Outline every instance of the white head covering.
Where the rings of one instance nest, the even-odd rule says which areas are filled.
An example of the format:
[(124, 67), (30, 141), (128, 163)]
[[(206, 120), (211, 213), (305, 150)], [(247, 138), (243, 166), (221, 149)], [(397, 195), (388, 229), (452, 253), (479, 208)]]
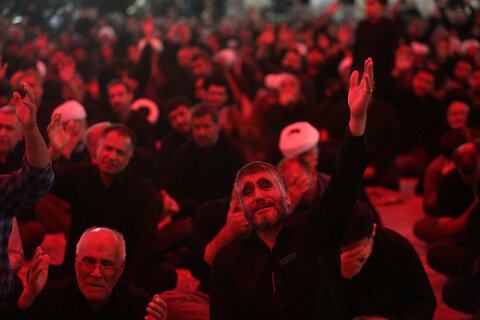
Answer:
[(296, 122), (285, 127), (282, 131), (280, 135), (279, 148), (282, 153), (284, 157), (293, 157), (298, 155), (311, 149), (317, 145), (319, 141), (319, 133), (317, 129), (307, 122)]
[(87, 115), (85, 109), (81, 104), (74, 100), (69, 100), (60, 105), (52, 111), (51, 119), (53, 119), (56, 114), (60, 114), (62, 123), (72, 120), (85, 120)]

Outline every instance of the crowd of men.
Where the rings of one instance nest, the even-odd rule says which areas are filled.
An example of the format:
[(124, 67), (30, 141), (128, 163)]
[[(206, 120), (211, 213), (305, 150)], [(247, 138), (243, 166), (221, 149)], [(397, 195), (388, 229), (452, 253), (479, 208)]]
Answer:
[[(437, 1), (431, 15), (423, 18), (414, 7), (380, 0), (366, 0), (361, 20), (355, 20), (344, 6), (334, 2), (319, 16), (304, 15), (277, 25), (251, 10), (217, 23), (201, 18), (147, 15), (139, 17), (118, 15), (100, 16), (94, 8), (79, 9), (55, 31), (45, 21), (25, 19), (19, 24), (5, 15), (0, 20), (0, 169), (6, 180), (0, 186), (5, 195), (0, 213), (0, 308), (12, 318), (42, 319), (131, 318), (160, 319), (170, 319), (350, 319), (360, 316), (379, 316), (389, 319), (432, 319), (436, 306), (433, 291), (417, 254), (407, 239), (382, 225), (362, 186), (379, 185), (398, 190), (400, 177), (418, 177), (416, 192), (424, 197), (425, 216), (412, 227), (416, 236), (429, 243), (428, 262), (433, 268), (451, 277), (442, 293), (448, 306), (473, 315), (480, 307), (480, 256), (478, 187), (480, 165), (480, 12), (466, 2)], [(64, 232), (67, 244), (62, 265), (52, 265), (40, 247), (46, 233)], [(188, 268), (201, 285), (195, 290), (177, 290), (177, 267)], [(16, 274), (26, 256), (31, 262), (27, 278), (22, 285)]]

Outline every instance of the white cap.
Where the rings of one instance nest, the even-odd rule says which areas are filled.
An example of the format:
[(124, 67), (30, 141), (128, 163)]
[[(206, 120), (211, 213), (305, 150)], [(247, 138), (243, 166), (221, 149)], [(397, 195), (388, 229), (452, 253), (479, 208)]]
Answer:
[(428, 55), (430, 52), (430, 48), (425, 44), (420, 42), (414, 41), (411, 42), (411, 47), (414, 54), (421, 55)]
[(293, 157), (298, 155), (311, 149), (317, 145), (319, 141), (319, 133), (317, 129), (307, 122), (296, 122), (285, 127), (282, 131), (280, 135), (279, 148), (282, 153), (284, 157)]
[(53, 119), (56, 114), (60, 114), (62, 123), (72, 120), (85, 120), (87, 115), (87, 114), (84, 108), (81, 104), (74, 100), (69, 100), (60, 105), (52, 111), (51, 119)]
[(155, 124), (158, 120), (159, 116), (159, 109), (157, 104), (153, 101), (149, 99), (143, 98), (139, 98), (134, 101), (131, 105), (131, 109), (134, 110), (138, 110), (142, 108), (146, 108), (148, 111), (147, 119), (151, 124)]

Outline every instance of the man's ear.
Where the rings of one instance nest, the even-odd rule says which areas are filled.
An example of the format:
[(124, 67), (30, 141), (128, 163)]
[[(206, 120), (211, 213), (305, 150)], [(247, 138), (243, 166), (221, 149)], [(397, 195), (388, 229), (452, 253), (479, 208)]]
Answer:
[(376, 226), (377, 226), (375, 222), (373, 225), (373, 228), (371, 238), (375, 237), (376, 231)]
[(126, 261), (127, 260), (123, 259), (120, 265), (119, 270), (118, 277), (120, 277), (123, 272), (125, 265)]

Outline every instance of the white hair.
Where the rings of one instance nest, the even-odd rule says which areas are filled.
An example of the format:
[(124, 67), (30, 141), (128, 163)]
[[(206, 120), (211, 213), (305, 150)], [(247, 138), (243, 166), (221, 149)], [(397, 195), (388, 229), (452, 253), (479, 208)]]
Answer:
[(117, 246), (118, 258), (123, 262), (126, 258), (126, 246), (125, 242), (124, 237), (121, 233), (115, 230), (104, 227), (99, 227), (95, 226), (87, 229), (83, 233), (78, 242), (76, 246), (76, 256), (78, 256), (80, 249), (83, 244), (83, 242), (87, 239), (88, 235), (94, 232), (106, 232), (114, 237), (116, 241)]

